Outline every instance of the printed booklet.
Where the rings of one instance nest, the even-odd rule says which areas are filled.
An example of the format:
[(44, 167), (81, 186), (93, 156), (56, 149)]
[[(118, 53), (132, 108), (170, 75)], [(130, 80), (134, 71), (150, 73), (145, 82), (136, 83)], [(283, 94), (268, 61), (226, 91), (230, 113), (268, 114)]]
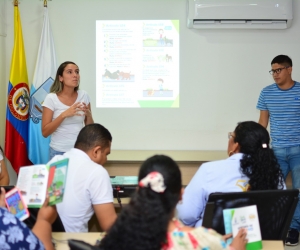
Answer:
[[(262, 241), (260, 227), (256, 205), (251, 205), (253, 206), (239, 207), (241, 208), (225, 209), (223, 211), (225, 234), (233, 233), (233, 239), (237, 234), (240, 229), (245, 228), (247, 231), (247, 236), (248, 242), (246, 246), (246, 250), (257, 250), (262, 249)], [(230, 244), (232, 242), (226, 242)]]
[(62, 202), (65, 188), (68, 164), (69, 159), (68, 158), (52, 163), (49, 165), (36, 165), (21, 167), (19, 173), (16, 186), (20, 191), (23, 198), (25, 202), (29, 208), (36, 207), (41, 207), (46, 199), (47, 193), (49, 196), (49, 205), (53, 205)]

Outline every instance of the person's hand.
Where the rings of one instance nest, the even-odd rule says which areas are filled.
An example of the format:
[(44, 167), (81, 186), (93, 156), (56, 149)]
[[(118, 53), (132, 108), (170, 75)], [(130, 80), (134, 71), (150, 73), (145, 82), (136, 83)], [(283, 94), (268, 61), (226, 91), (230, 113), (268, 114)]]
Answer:
[(91, 111), (87, 105), (83, 102), (82, 103), (82, 110), (83, 110), (86, 117), (92, 117)]
[(238, 233), (235, 238), (234, 238), (232, 243), (231, 246), (236, 250), (244, 250), (246, 249), (246, 245), (248, 241), (246, 238), (247, 234), (247, 233), (246, 229), (240, 229)]
[(232, 233), (224, 235), (222, 237), (224, 241), (226, 241), (232, 237)]
[(56, 206), (50, 206), (48, 205), (49, 201), (49, 197), (48, 196), (45, 200), (45, 201), (41, 208), (40, 208), (38, 213), (37, 220), (44, 220), (50, 223), (51, 224), (55, 221), (57, 217), (57, 213)]
[(5, 200), (5, 195), (6, 193), (4, 188), (2, 187), (1, 187), (0, 202), (0, 207), (4, 207), (5, 209), (6, 205)]
[(84, 112), (85, 110), (84, 111), (84, 106), (82, 102), (78, 102), (74, 104), (69, 108), (62, 113), (63, 118), (75, 116), (81, 116), (85, 114)]

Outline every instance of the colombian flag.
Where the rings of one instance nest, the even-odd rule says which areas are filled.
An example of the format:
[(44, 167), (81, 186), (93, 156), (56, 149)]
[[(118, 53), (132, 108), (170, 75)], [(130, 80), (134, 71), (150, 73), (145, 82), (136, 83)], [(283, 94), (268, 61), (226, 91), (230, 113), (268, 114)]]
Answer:
[(20, 166), (32, 165), (28, 158), (27, 154), (28, 138), (28, 115), (30, 95), (29, 94), (28, 79), (26, 61), (23, 40), (20, 16), (18, 6), (14, 5), (14, 46), (12, 56), (10, 75), (8, 86), (8, 96), (7, 101), (6, 122), (5, 147), (5, 154), (15, 171), (18, 173)]

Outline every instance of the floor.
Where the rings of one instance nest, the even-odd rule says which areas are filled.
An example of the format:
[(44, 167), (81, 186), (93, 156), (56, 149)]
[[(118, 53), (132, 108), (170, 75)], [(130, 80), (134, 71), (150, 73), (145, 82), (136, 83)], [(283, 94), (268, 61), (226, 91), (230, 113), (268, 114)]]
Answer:
[(284, 249), (287, 250), (300, 250), (300, 244), (296, 246), (285, 246)]

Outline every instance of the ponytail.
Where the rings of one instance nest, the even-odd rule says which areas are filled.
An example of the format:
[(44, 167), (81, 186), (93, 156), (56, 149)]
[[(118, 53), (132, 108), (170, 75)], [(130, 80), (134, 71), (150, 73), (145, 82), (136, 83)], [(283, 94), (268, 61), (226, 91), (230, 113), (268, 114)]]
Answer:
[(140, 188), (131, 199), (130, 203), (125, 207), (123, 209), (116, 222), (108, 232), (107, 236), (101, 241), (100, 249), (110, 250), (108, 249), (129, 250), (141, 249), (145, 250), (160, 249), (166, 238), (167, 230), (170, 219), (170, 214), (166, 212), (163, 206), (162, 207), (163, 202), (167, 202), (167, 199), (163, 199), (162, 195), (154, 192), (149, 189)]
[(250, 190), (265, 190), (283, 188), (284, 186), (284, 181), (282, 172), (273, 151), (269, 146), (270, 138), (268, 131), (264, 127), (258, 123), (251, 121), (247, 121), (239, 123), (235, 130), (235, 134), (234, 141), (238, 143), (240, 148), (239, 152), (244, 154), (241, 160), (241, 172), (246, 175), (249, 179)]
[(240, 162), (242, 163), (240, 165), (242, 173), (246, 175), (249, 179), (250, 190), (254, 191), (255, 190), (266, 190), (283, 189), (284, 183), (282, 172), (272, 149), (268, 148), (261, 148), (256, 149), (258, 150), (253, 154), (244, 155)]
[(169, 157), (161, 155), (156, 155), (145, 161), (141, 167), (139, 174), (139, 186), (127, 206), (123, 208), (115, 223), (101, 242), (100, 249), (107, 250), (114, 249), (123, 250), (136, 250), (140, 249), (147, 250), (160, 250), (162, 246), (165, 242), (169, 223), (173, 214), (176, 205), (179, 200), (181, 191), (181, 174), (178, 165)]

